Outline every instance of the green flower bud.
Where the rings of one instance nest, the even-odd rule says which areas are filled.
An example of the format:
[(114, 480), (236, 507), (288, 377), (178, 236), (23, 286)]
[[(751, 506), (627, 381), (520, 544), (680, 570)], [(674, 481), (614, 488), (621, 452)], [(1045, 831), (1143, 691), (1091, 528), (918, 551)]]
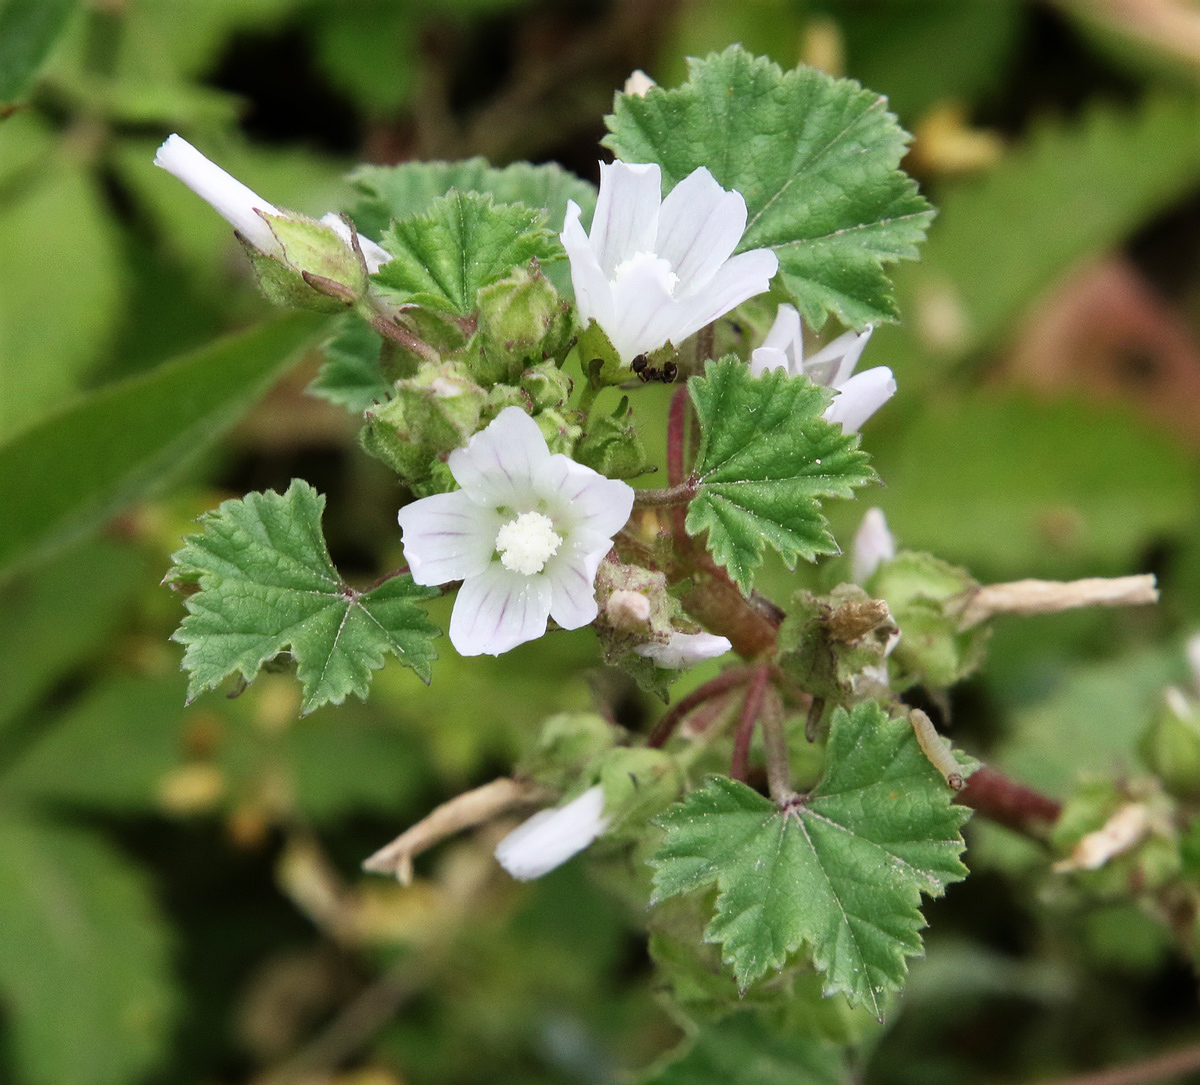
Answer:
[(620, 747), (600, 756), (598, 776), (605, 798), (604, 806), (605, 816), (611, 819), (611, 832), (618, 832), (627, 827), (636, 832), (678, 798), (683, 785), (682, 775), (672, 756), (658, 749)]
[(623, 397), (611, 415), (590, 418), (586, 434), (576, 447), (575, 454), (577, 461), (610, 478), (626, 479), (645, 474), (649, 469), (644, 446), (634, 426), (627, 396)]
[(522, 366), (531, 359), (539, 362), (545, 358), (565, 356), (571, 329), (566, 306), (535, 260), (528, 266), (515, 268), (506, 278), (480, 289), (477, 295), (479, 332), (484, 351), (494, 361), (511, 369)]
[(928, 554), (904, 550), (891, 561), (883, 562), (865, 585), (870, 594), (886, 601), (893, 619), (902, 633), (890, 660), (894, 688), (901, 690), (917, 683), (936, 689), (950, 686), (971, 674), (982, 662), (989, 633), (986, 625), (960, 631), (960, 622), (965, 605), (979, 585), (967, 571)]
[(552, 453), (561, 453), (570, 457), (583, 430), (573, 419), (574, 415), (551, 409), (539, 411), (533, 416), (547, 442), (548, 447)]
[(573, 387), (573, 381), (553, 362), (547, 361), (528, 367), (520, 377), (520, 387), (529, 395), (535, 411), (552, 408), (563, 408), (569, 400)]
[(1200, 800), (1200, 709), (1177, 688), (1172, 687), (1166, 690), (1152, 720), (1141, 738), (1139, 747), (1144, 763), (1158, 775), (1167, 791), (1181, 799)]
[(595, 713), (562, 713), (545, 720), (532, 749), (526, 752), (516, 767), (517, 776), (531, 779), (553, 790), (566, 792), (573, 786), (586, 766), (612, 748), (621, 732)]
[(444, 363), (423, 368), (416, 376), (396, 383), (394, 396), (385, 403), (367, 410), (360, 440), (366, 450), (388, 464), (406, 481), (417, 483), (429, 477), (432, 462), (444, 459), (451, 451), (464, 445), (479, 428), (487, 395), (458, 364)]

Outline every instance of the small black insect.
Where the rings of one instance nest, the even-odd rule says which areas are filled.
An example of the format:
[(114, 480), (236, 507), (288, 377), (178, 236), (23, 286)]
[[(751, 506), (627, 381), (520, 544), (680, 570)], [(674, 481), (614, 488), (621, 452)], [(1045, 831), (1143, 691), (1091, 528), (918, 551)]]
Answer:
[(646, 354), (639, 354), (630, 363), (631, 370), (645, 383), (656, 382), (673, 383), (678, 374), (678, 365), (672, 361), (667, 363), (661, 368), (649, 366)]

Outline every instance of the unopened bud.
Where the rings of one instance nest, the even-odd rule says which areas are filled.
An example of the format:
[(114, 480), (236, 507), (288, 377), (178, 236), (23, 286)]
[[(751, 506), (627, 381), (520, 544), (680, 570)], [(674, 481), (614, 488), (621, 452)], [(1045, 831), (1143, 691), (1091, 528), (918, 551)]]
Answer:
[(644, 97), (648, 91), (658, 84), (640, 69), (635, 69), (627, 79), (623, 88), (623, 93), (631, 96)]
[(610, 624), (616, 629), (627, 632), (633, 632), (645, 627), (651, 615), (651, 604), (647, 596), (637, 591), (625, 590), (617, 590), (612, 593), (606, 605), (606, 616)]

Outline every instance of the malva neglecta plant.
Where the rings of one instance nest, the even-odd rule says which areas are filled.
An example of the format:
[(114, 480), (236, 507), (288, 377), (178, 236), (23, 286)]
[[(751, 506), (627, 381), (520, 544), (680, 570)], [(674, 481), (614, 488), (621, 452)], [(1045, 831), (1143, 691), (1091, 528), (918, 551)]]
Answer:
[[(823, 502), (852, 499), (877, 482), (860, 433), (897, 388), (888, 368), (855, 368), (869, 353), (873, 326), (898, 320), (887, 265), (914, 258), (934, 213), (899, 166), (908, 140), (878, 95), (809, 67), (785, 72), (737, 47), (692, 63), (687, 82), (670, 90), (638, 78), (614, 102), (599, 190), (555, 166), (414, 163), (358, 170), (356, 206), (314, 221), (268, 204), (173, 135), (156, 159), (234, 225), (266, 295), (280, 304), (338, 314), (314, 393), (362, 418), (361, 445), (397, 473), (404, 566), (365, 589), (348, 586), (332, 563), (321, 532), (322, 498), (307, 482), (222, 503), (177, 552), (168, 581), (186, 595), (179, 632), (192, 698), (283, 658), (293, 661), (305, 711), (368, 693), (373, 671), (394, 659), (437, 687), (437, 628), (423, 606), (441, 592), (455, 595), (447, 638), (461, 656), (498, 655), (561, 629), (594, 628), (599, 657), (663, 700), (663, 713), (649, 734), (630, 734), (597, 713), (529, 721), (529, 751), (509, 776), (449, 802), (365, 861), (368, 869), (410, 880), (415, 857), (450, 834), (514, 812), (534, 813), (496, 848), (497, 860), (517, 879), (537, 878), (585, 849), (624, 858), (630, 882), (649, 898), (650, 952), (684, 1008), (700, 986), (718, 1018), (746, 1001), (801, 998), (801, 988), (881, 1018), (921, 946), (922, 901), (967, 876), (960, 830), (973, 809), (1035, 837), (1057, 820), (1056, 845), (1079, 872), (1129, 862), (1171, 817), (1110, 785), (1063, 819), (1056, 804), (949, 747), (926, 709), (981, 665), (993, 616), (1155, 601), (1152, 578), (981, 585), (965, 570), (897, 545), (878, 510), (866, 511), (845, 559), (825, 520)], [(827, 590), (768, 599), (758, 587), (769, 548), (788, 568), (819, 561)], [(642, 412), (666, 405), (665, 485), (654, 487)], [(729, 656), (719, 674), (672, 703), (670, 685), (694, 663)], [(817, 1023), (805, 1038), (830, 1081), (840, 1041)], [(1180, 895), (1169, 871), (1151, 889)], [(674, 387), (669, 399), (643, 394), (658, 383)]]

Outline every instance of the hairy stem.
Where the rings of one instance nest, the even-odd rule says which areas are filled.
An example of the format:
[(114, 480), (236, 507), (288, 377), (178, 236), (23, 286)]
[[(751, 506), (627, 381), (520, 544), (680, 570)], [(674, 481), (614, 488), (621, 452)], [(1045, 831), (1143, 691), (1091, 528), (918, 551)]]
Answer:
[(636, 490), (634, 503), (636, 507), (684, 506), (695, 496), (698, 487), (696, 479), (688, 479), (680, 484), (660, 489)]
[(968, 806), (989, 819), (1026, 836), (1039, 840), (1045, 840), (1048, 830), (1061, 814), (1061, 804), (987, 766), (982, 766), (971, 775), (962, 791), (957, 794), (956, 801)]
[(755, 668), (751, 674), (750, 683), (740, 713), (731, 762), (730, 777), (745, 782), (747, 778), (749, 753), (754, 727), (760, 716), (764, 698), (770, 675), (769, 667), (764, 664)]
[(693, 710), (720, 695), (749, 681), (753, 671), (749, 668), (738, 667), (729, 669), (699, 687), (690, 694), (684, 697), (665, 713), (645, 744), (650, 748), (660, 748), (666, 743), (684, 717)]

